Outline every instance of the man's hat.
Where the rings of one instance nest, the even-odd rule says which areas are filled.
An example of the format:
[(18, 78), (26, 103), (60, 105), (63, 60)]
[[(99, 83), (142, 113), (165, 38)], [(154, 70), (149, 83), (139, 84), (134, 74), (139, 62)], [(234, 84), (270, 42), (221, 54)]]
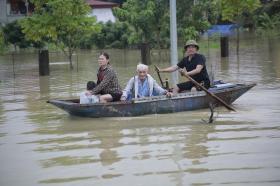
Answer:
[(188, 46), (192, 46), (191, 45), (196, 47), (197, 49), (198, 50), (199, 50), (199, 46), (195, 40), (188, 40), (185, 45), (184, 48), (185, 49), (187, 49)]

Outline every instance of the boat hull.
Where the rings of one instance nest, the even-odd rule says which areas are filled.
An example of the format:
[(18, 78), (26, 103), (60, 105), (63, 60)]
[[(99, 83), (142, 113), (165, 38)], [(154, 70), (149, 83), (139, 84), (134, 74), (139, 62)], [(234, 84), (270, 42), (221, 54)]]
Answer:
[[(219, 105), (217, 101), (203, 91), (197, 92), (182, 93), (177, 95), (170, 98), (163, 96), (158, 96), (130, 101), (128, 102), (112, 102), (108, 103), (86, 104), (79, 104), (78, 101), (80, 100), (49, 100), (48, 102), (66, 111), (71, 115), (86, 117), (118, 117), (137, 116), (149, 114), (156, 114), (171, 113), (194, 110), (208, 108), (210, 103)], [(229, 104), (233, 103), (239, 97), (250, 89), (256, 85), (254, 84), (237, 84), (234, 86), (229, 88), (213, 89), (208, 90)]]

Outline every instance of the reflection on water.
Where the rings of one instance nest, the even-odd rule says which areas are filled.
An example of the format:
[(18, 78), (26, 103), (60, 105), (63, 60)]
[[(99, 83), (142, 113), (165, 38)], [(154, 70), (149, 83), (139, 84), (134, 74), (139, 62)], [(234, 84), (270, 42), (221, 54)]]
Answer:
[[(209, 113), (208, 109), (188, 112), (158, 115), (150, 115), (139, 117), (113, 118), (83, 118), (70, 116), (62, 111), (46, 103), (47, 99), (77, 97), (79, 92), (84, 91), (87, 80), (96, 80), (96, 72), (98, 68), (97, 59), (99, 51), (82, 51), (76, 56), (75, 71), (70, 71), (65, 59), (61, 54), (50, 53), (51, 64), (50, 69), (51, 75), (46, 77), (39, 77), (37, 59), (36, 54), (15, 55), (15, 79), (13, 75), (13, 70), (9, 56), (0, 56), (0, 146), (0, 185), (38, 185), (42, 184), (55, 185), (158, 185), (234, 185), (280, 185), (280, 163), (279, 159), (280, 125), (279, 121), (280, 105), (280, 72), (279, 39), (269, 40), (257, 40), (249, 39), (241, 42), (239, 56), (235, 56), (235, 46), (233, 46), (229, 58), (220, 58), (218, 50), (201, 48), (201, 52), (206, 54), (208, 68), (215, 74), (215, 78), (236, 82), (256, 82), (258, 85), (235, 102), (234, 106), (238, 112), (229, 112), (223, 108), (217, 108), (215, 124), (205, 124), (202, 119), (207, 120)], [(129, 78), (135, 74), (136, 65), (140, 59), (140, 52), (128, 50), (109, 50), (112, 64), (118, 73), (120, 81), (123, 87)], [(152, 56), (152, 61), (163, 67), (168, 65), (168, 55), (166, 51), (162, 52), (160, 61), (159, 53), (155, 51)], [(163, 74), (163, 78), (170, 78), (170, 74)], [(157, 77), (154, 71), (150, 69), (151, 74)]]

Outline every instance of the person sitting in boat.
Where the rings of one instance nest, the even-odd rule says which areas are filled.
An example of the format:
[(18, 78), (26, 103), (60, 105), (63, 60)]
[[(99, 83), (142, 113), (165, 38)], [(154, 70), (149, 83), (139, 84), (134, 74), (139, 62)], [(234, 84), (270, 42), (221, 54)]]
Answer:
[[(179, 71), (182, 76), (186, 76), (186, 74), (199, 83), (208, 89), (210, 87), (210, 83), (209, 76), (207, 72), (205, 61), (206, 61), (205, 57), (201, 54), (198, 54), (199, 46), (195, 40), (188, 40), (185, 45), (184, 47), (185, 51), (185, 57), (176, 65), (172, 66), (162, 69), (158, 69), (159, 72), (173, 72), (177, 70)], [(177, 93), (186, 90), (191, 90), (194, 86), (197, 90), (193, 82), (189, 81), (186, 82), (180, 83), (176, 85), (173, 89), (173, 93)]]
[(171, 96), (171, 93), (159, 86), (157, 82), (154, 80), (152, 76), (148, 74), (148, 66), (143, 64), (138, 64), (137, 67), (137, 75), (131, 78), (128, 82), (123, 92), (121, 99), (122, 101), (129, 100), (133, 98), (138, 98), (154, 96), (159, 95), (164, 95)]
[(92, 93), (96, 95), (101, 94), (99, 98), (101, 103), (109, 102), (114, 101), (119, 101), (121, 97), (122, 93), (121, 87), (120, 86), (118, 82), (117, 75), (115, 71), (112, 67), (109, 62), (109, 56), (106, 52), (102, 52), (98, 58), (99, 68), (97, 75), (97, 85), (92, 91)]
[(92, 92), (91, 92), (96, 86), (95, 82), (91, 81), (88, 81), (87, 84), (87, 90), (81, 93), (80, 96), (80, 104), (88, 104), (95, 103), (99, 102), (99, 100), (98, 96), (92, 94)]

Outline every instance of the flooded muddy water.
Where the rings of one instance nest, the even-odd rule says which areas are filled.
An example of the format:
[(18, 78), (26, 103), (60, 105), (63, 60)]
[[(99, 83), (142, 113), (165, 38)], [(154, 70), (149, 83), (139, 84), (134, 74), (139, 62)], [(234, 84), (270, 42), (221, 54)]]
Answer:
[[(219, 79), (229, 82), (256, 82), (257, 86), (252, 89), (236, 101), (233, 105), (237, 112), (230, 112), (221, 107), (216, 109), (215, 116), (215, 122), (211, 124), (204, 123), (202, 119), (207, 120), (210, 114), (208, 109), (170, 114), (160, 114), (137, 117), (97, 118), (83, 118), (71, 116), (46, 102), (48, 99), (77, 97), (80, 92), (84, 90), (87, 80), (96, 80), (97, 62), (98, 51), (81, 51), (74, 58), (79, 61), (74, 63), (74, 70), (70, 71), (65, 59), (61, 54), (50, 53), (50, 76), (38, 77), (37, 55), (28, 53), (16, 53), (14, 69), (10, 55), (0, 56), (0, 186), (17, 185), (25, 186), (36, 185), (96, 185), (100, 186), (119, 185), (123, 186), (140, 185), (164, 186), (203, 185), (280, 185), (280, 44), (279, 39), (268, 40), (264, 39), (250, 39), (241, 41), (239, 55), (235, 53), (234, 42), (230, 43), (231, 49), (229, 58), (220, 58), (219, 49), (201, 48), (201, 52), (207, 57), (207, 68), (215, 75), (215, 79)], [(107, 50), (111, 55), (111, 62), (118, 74), (122, 87), (135, 72), (136, 65), (140, 60), (140, 52), (136, 50)], [(154, 51), (152, 55), (153, 63), (161, 67), (167, 67), (169, 55), (163, 51), (161, 62), (158, 57), (158, 53)], [(156, 74), (151, 67), (150, 72), (156, 78)], [(163, 74), (163, 78), (170, 78), (169, 74)]]

